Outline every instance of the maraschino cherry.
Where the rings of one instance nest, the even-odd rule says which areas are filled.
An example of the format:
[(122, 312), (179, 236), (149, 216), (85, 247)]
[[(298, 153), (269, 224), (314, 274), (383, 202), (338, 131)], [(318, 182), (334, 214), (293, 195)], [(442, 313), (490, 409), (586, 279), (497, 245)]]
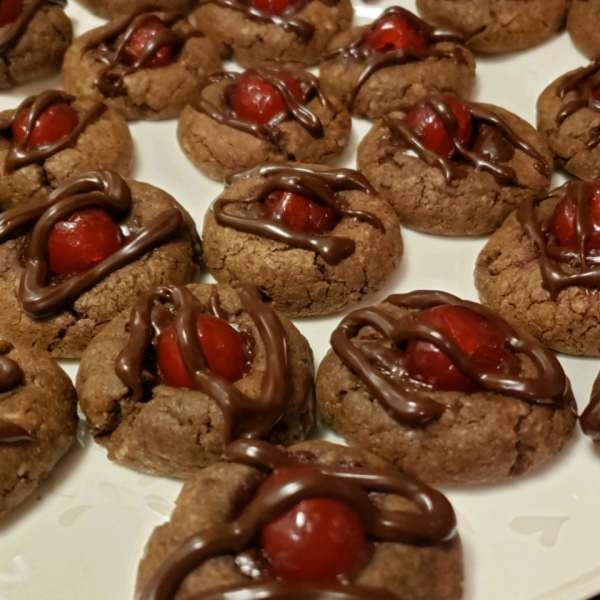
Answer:
[[(243, 120), (264, 125), (281, 113), (287, 111), (287, 106), (280, 92), (273, 86), (264, 80), (257, 72), (250, 70), (242, 74), (235, 86), (233, 97), (233, 108), (237, 117)], [(285, 71), (277, 71), (277, 76), (285, 82), (298, 102), (302, 100), (302, 90), (297, 80), (289, 73)]]
[(60, 221), (53, 227), (48, 240), (48, 250), (49, 268), (54, 274), (71, 275), (85, 271), (106, 259), (122, 247), (123, 243), (120, 229), (107, 212), (96, 207), (75, 212), (66, 220)]
[(23, 0), (0, 0), (0, 27), (8, 25), (14, 22), (21, 14), (23, 10), (24, 4)]
[[(432, 325), (446, 333), (459, 348), (465, 352), (484, 372), (493, 372), (497, 370), (503, 359), (505, 352), (505, 336), (495, 324), (466, 307), (447, 305), (443, 305), (422, 311), (417, 319), (418, 322)], [(408, 343), (406, 349), (406, 370), (409, 377), (430, 385), (436, 390), (471, 392), (478, 390), (478, 385), (459, 370), (444, 353), (431, 343), (414, 339)]]
[[(153, 17), (149, 19), (135, 31), (124, 48), (122, 56), (125, 64), (132, 65), (141, 59), (148, 46), (159, 33), (168, 29), (166, 25), (157, 17)], [(143, 64), (144, 68), (156, 68), (168, 66), (173, 60), (173, 46), (161, 46), (148, 61)]]
[[(31, 135), (26, 146), (31, 147), (54, 143), (70, 133), (79, 124), (79, 119), (76, 111), (66, 102), (61, 101), (52, 104), (43, 111), (35, 122)], [(29, 108), (25, 108), (17, 113), (13, 122), (12, 132), (14, 141), (18, 143), (25, 137), (27, 126), (27, 122), (30, 112)]]
[[(407, 115), (405, 119), (406, 123), (414, 130), (425, 147), (448, 159), (455, 154), (455, 145), (440, 119), (426, 103), (422, 102), (413, 108)], [(464, 147), (468, 148), (472, 137), (472, 118), (466, 107), (455, 97), (447, 95), (442, 98), (450, 107), (457, 121), (458, 126), (457, 139)]]
[[(576, 214), (577, 210), (576, 205), (570, 197), (567, 195), (559, 201), (554, 210), (550, 223), (550, 228), (556, 239), (558, 245), (567, 248), (578, 249), (579, 243), (576, 228)], [(600, 250), (600, 184), (585, 183), (594, 190), (591, 200), (590, 214), (593, 225), (593, 232), (591, 238), (586, 241), (585, 250)]]
[[(350, 572), (359, 565), (364, 555), (367, 543), (364, 530), (356, 514), (345, 505), (335, 500), (314, 498), (302, 501), (280, 517), (264, 527), (261, 537), (261, 546), (270, 564), (272, 572), (275, 576), (289, 581), (318, 582), (334, 581), (338, 576)], [(301, 466), (277, 468), (258, 493), (266, 492), (273, 482), (283, 483), (296, 477), (298, 473), (310, 467)]]
[[(226, 322), (214, 316), (202, 314), (197, 317), (196, 330), (199, 341), (210, 370), (232, 383), (242, 378), (246, 367), (246, 355), (242, 338), (239, 332)], [(166, 385), (179, 388), (194, 389), (194, 383), (185, 368), (177, 342), (175, 328), (172, 324), (160, 334), (157, 341), (156, 351), (158, 370)]]
[(366, 33), (363, 42), (378, 52), (385, 52), (402, 49), (407, 50), (426, 50), (429, 44), (426, 36), (409, 23), (406, 19), (397, 14), (392, 14), (376, 21)]
[(280, 15), (287, 9), (290, 4), (291, 0), (253, 0), (253, 4), (254, 8), (271, 15)]
[(321, 234), (331, 231), (337, 222), (337, 217), (334, 210), (326, 206), (322, 206), (307, 198), (290, 192), (278, 191), (270, 194), (263, 203), (262, 209), (265, 216), (282, 221), (295, 231), (311, 234)]

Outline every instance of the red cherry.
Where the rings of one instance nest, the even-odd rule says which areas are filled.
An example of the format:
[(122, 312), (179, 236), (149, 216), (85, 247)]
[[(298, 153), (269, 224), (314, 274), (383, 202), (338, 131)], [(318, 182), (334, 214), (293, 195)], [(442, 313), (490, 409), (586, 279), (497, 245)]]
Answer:
[(23, 0), (0, 0), (0, 27), (13, 23), (22, 13), (24, 4)]
[[(505, 349), (504, 335), (497, 326), (469, 308), (459, 306), (443, 305), (422, 311), (416, 321), (432, 325), (445, 332), (484, 372), (495, 372), (503, 360)], [(459, 370), (444, 353), (433, 344), (414, 339), (407, 344), (406, 353), (406, 370), (410, 377), (428, 384), (437, 390), (472, 392), (478, 390), (478, 385)]]
[[(262, 124), (266, 124), (279, 114), (286, 111), (286, 103), (278, 90), (263, 79), (255, 71), (248, 71), (242, 74), (234, 88), (233, 101), (233, 107), (237, 117), (246, 121)], [(277, 76), (287, 84), (297, 101), (302, 101), (302, 91), (298, 82), (290, 73), (283, 71), (277, 71)]]
[[(555, 236), (559, 246), (569, 248), (578, 249), (579, 245), (576, 230), (576, 205), (569, 196), (565, 196), (557, 204), (551, 217), (550, 226), (552, 232)], [(594, 190), (591, 200), (590, 212), (593, 225), (593, 233), (591, 239), (588, 240), (585, 247), (586, 250), (600, 250), (600, 184), (586, 184), (589, 186), (593, 186)]]
[(117, 225), (105, 211), (97, 208), (90, 208), (72, 214), (67, 220), (59, 221), (53, 228), (49, 236), (48, 245), (49, 268), (53, 273), (69, 275), (82, 272), (99, 263), (120, 249), (123, 245), (121, 231)]
[[(420, 103), (408, 113), (405, 120), (410, 127), (415, 131), (426, 148), (435, 152), (445, 158), (451, 158), (455, 151), (454, 145), (442, 122), (431, 108), (424, 103)], [(458, 126), (457, 138), (462, 145), (468, 148), (472, 137), (472, 118), (467, 108), (453, 96), (444, 96), (443, 100), (449, 105), (457, 120)]]
[[(34, 125), (32, 133), (28, 141), (28, 147), (54, 143), (70, 133), (79, 124), (79, 119), (77, 113), (70, 105), (65, 102), (57, 102), (47, 107), (40, 115)], [(19, 142), (25, 137), (27, 120), (30, 112), (29, 108), (23, 108), (15, 117), (12, 130), (14, 142)]]
[[(123, 62), (127, 64), (132, 65), (137, 62), (141, 58), (149, 44), (151, 44), (157, 34), (168, 29), (162, 21), (157, 17), (152, 17), (137, 29), (131, 37), (123, 50)], [(144, 64), (144, 68), (156, 68), (168, 66), (173, 61), (173, 47), (169, 46), (161, 46), (154, 54), (151, 59)]]
[[(210, 370), (232, 383), (242, 378), (244, 374), (246, 363), (246, 356), (241, 335), (228, 323), (214, 316), (201, 314), (197, 316), (196, 326), (198, 338)], [(159, 335), (156, 348), (158, 369), (166, 385), (179, 388), (194, 389), (194, 384), (185, 367), (177, 344), (175, 327), (171, 325)]]
[(321, 234), (331, 231), (336, 223), (337, 217), (333, 209), (322, 206), (304, 197), (288, 192), (278, 191), (270, 194), (264, 202), (262, 210), (265, 216), (281, 220), (296, 231), (312, 234)]
[(406, 19), (401, 16), (396, 14), (392, 14), (375, 22), (367, 32), (364, 38), (364, 43), (376, 50), (378, 52), (386, 52), (399, 49), (412, 50), (425, 50), (428, 46), (428, 42), (427, 37), (411, 25)]
[(593, 94), (594, 98), (599, 101), (600, 101), (600, 87), (593, 92)]
[[(277, 519), (268, 524), (263, 530), (261, 538), (261, 545), (275, 576), (289, 581), (320, 582), (334, 581), (338, 575), (349, 572), (358, 566), (366, 550), (366, 538), (364, 530), (356, 514), (344, 504), (333, 500), (316, 498), (304, 500)], [(277, 469), (259, 491), (263, 492), (274, 484), (272, 480), (283, 480), (292, 479), (299, 472), (310, 467), (302, 466)]]
[(271, 15), (279, 15), (290, 5), (290, 0), (253, 0), (253, 6), (257, 9)]

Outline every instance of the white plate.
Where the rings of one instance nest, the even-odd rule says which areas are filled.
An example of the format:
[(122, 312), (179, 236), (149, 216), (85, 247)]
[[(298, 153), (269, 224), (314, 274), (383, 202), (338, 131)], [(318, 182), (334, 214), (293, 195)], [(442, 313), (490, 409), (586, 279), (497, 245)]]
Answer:
[[(126, 600), (132, 598), (137, 564), (152, 528), (168, 518), (181, 483), (143, 475), (112, 464), (81, 428), (80, 444), (31, 498), (0, 524), (0, 600)], [(600, 591), (600, 558), (595, 550), (600, 534), (600, 458), (594, 454), (591, 443), (578, 430), (571, 444), (558, 459), (529, 476), (508, 484), (448, 491), (456, 510), (465, 550), (466, 580), (464, 600), (582, 600)], [(513, 111), (530, 122), (535, 122), (535, 101), (544, 87), (559, 75), (586, 62), (563, 32), (550, 42), (524, 53), (506, 57), (478, 59), (477, 100), (492, 102)], [(485, 239), (439, 239), (403, 229), (405, 256), (398, 273), (374, 301), (392, 292), (427, 288), (444, 290), (474, 301), (478, 298), (471, 278), (475, 259)], [(164, 188), (187, 207), (201, 226), (204, 212), (223, 186), (202, 177), (184, 157), (175, 140), (175, 121), (132, 124), (135, 143), (135, 178)], [(559, 357), (572, 382), (580, 408), (585, 407), (600, 361)], [(329, 335), (341, 316), (295, 322), (312, 344), (317, 364), (326, 352)], [(28, 95), (60, 85), (58, 77), (6, 92), (0, 97), (0, 109), (13, 107)], [(67, 11), (74, 20), (76, 34), (103, 23), (72, 2)], [(356, 119), (350, 147), (341, 164), (354, 167), (354, 149), (370, 124)], [(389, 2), (374, 5), (356, 4), (356, 23), (374, 18)], [(62, 361), (70, 374), (75, 375), (76, 362)], [(414, 11), (414, 0), (400, 0), (401, 5)], [(554, 184), (563, 180), (555, 176)]]

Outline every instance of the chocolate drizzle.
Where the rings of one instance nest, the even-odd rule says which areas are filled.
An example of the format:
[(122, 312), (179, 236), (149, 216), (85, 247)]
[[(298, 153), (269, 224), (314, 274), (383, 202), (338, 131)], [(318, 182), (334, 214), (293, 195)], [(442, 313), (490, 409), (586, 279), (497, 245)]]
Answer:
[(580, 424), (584, 434), (589, 436), (596, 441), (600, 441), (600, 377), (597, 377), (594, 383), (589, 404), (580, 416)]
[[(24, 373), (17, 363), (3, 354), (8, 353), (13, 348), (12, 344), (0, 341), (0, 394), (12, 391), (24, 382)], [(0, 417), (0, 446), (5, 445), (32, 441), (33, 439), (25, 429), (19, 425)]]
[[(100, 29), (90, 37), (84, 48), (84, 52), (95, 51), (99, 60), (104, 64), (97, 77), (94, 84), (102, 94), (108, 97), (112, 97), (122, 94), (124, 89), (124, 78), (140, 70), (145, 68), (159, 50), (164, 47), (170, 47), (179, 51), (190, 38), (197, 37), (203, 37), (202, 33), (193, 28), (187, 23), (177, 26), (184, 18), (183, 14), (176, 12), (152, 13), (147, 5), (139, 8), (131, 14), (115, 20)], [(156, 32), (145, 48), (141, 56), (130, 67), (125, 64), (125, 51), (131, 38), (139, 27), (155, 19), (159, 19), (168, 29)]]
[(333, 106), (322, 93), (318, 80), (315, 76), (309, 73), (293, 74), (302, 91), (302, 100), (297, 100), (286, 80), (281, 76), (279, 71), (272, 69), (265, 68), (257, 70), (250, 70), (246, 73), (254, 73), (278, 91), (287, 109), (276, 115), (272, 120), (265, 124), (256, 123), (238, 118), (232, 105), (233, 91), (239, 79), (239, 73), (215, 73), (209, 80), (210, 84), (225, 79), (232, 80), (232, 84), (224, 88), (220, 101), (220, 106), (216, 106), (201, 95), (194, 106), (198, 111), (203, 112), (220, 124), (236, 129), (272, 143), (276, 147), (289, 159), (291, 158), (282, 145), (283, 141), (279, 126), (283, 122), (292, 119), (307, 131), (314, 139), (322, 139), (325, 133), (321, 121), (306, 105), (316, 96), (323, 107), (334, 110)]
[(120, 268), (138, 259), (158, 244), (183, 231), (186, 226), (185, 217), (178, 208), (169, 209), (160, 214), (129, 238), (119, 250), (103, 261), (89, 269), (56, 283), (46, 283), (49, 275), (47, 260), (47, 245), (49, 236), (56, 223), (69, 217), (72, 213), (87, 208), (96, 207), (105, 210), (115, 219), (125, 218), (131, 207), (131, 192), (125, 181), (116, 173), (108, 171), (97, 171), (84, 174), (67, 180), (49, 195), (45, 200), (6, 211), (0, 215), (0, 244), (31, 231), (25, 271), (21, 278), (19, 290), (19, 299), (23, 311), (32, 318), (42, 318), (51, 316), (73, 302), (83, 293)]
[[(354, 218), (366, 222), (379, 231), (386, 232), (382, 222), (372, 213), (365, 211), (357, 211), (349, 209), (344, 199), (337, 194), (341, 191), (356, 190), (373, 196), (377, 195), (367, 179), (358, 172), (348, 169), (342, 169), (318, 171), (305, 167), (289, 165), (265, 165), (235, 176), (231, 181), (237, 181), (243, 178), (261, 177), (265, 180), (244, 199), (233, 199), (222, 197), (216, 200), (213, 206), (214, 218), (219, 225), (283, 243), (319, 254), (327, 264), (336, 265), (353, 254), (355, 250), (355, 242), (349, 238), (304, 233), (293, 229), (280, 220), (263, 216), (262, 203), (272, 192), (283, 191), (299, 195), (332, 209), (338, 217)], [(229, 205), (235, 207), (236, 215), (226, 209)]]
[(43, 112), (53, 104), (65, 102), (70, 104), (76, 98), (64, 92), (53, 90), (47, 90), (35, 96), (30, 96), (15, 109), (7, 121), (0, 121), (0, 134), (11, 136), (13, 126), (18, 114), (24, 110), (29, 110), (23, 139), (18, 142), (13, 142), (6, 156), (4, 166), (5, 172), (9, 173), (30, 164), (41, 162), (63, 150), (75, 146), (79, 137), (87, 127), (101, 116), (107, 108), (103, 103), (97, 102), (79, 118), (76, 126), (66, 135), (54, 142), (28, 147), (28, 143), (33, 132), (36, 122)]
[(467, 108), (474, 121), (475, 137), (471, 150), (467, 149), (458, 138), (458, 123), (450, 105), (440, 97), (429, 97), (421, 102), (433, 111), (442, 123), (453, 143), (457, 160), (450, 160), (425, 147), (414, 130), (404, 121), (388, 115), (383, 118), (383, 122), (390, 132), (383, 140), (393, 146), (398, 145), (413, 152), (428, 165), (440, 169), (448, 183), (468, 176), (469, 172), (467, 165), (473, 166), (476, 172), (486, 172), (491, 174), (499, 185), (515, 185), (517, 181), (514, 169), (504, 163), (513, 157), (515, 149), (523, 151), (534, 160), (535, 169), (545, 177), (551, 174), (550, 164), (536, 149), (517, 134), (510, 126), (503, 117), (480, 104), (461, 100), (462, 104)]
[(381, 52), (376, 50), (366, 42), (371, 31), (378, 23), (392, 15), (398, 16), (403, 19), (418, 32), (427, 38), (428, 45), (433, 45), (444, 42), (459, 44), (465, 44), (465, 35), (457, 30), (436, 29), (409, 11), (401, 7), (393, 6), (385, 10), (381, 15), (364, 33), (359, 39), (345, 46), (334, 50), (325, 56), (323, 60), (330, 60), (338, 58), (356, 61), (364, 65), (364, 69), (360, 75), (347, 105), (352, 108), (361, 88), (374, 73), (386, 67), (406, 64), (425, 60), (429, 58), (449, 59), (459, 64), (467, 64), (464, 50), (458, 46), (448, 50), (444, 50), (434, 47), (429, 47), (423, 50), (398, 49)]
[[(431, 325), (417, 322), (415, 312), (397, 320), (377, 307), (358, 309), (349, 314), (334, 331), (331, 337), (332, 348), (346, 366), (354, 372), (391, 417), (400, 423), (413, 426), (425, 425), (440, 418), (446, 409), (445, 405), (424, 396), (422, 392), (432, 388), (409, 378), (405, 371), (403, 345), (410, 340), (423, 340), (433, 344), (446, 355), (459, 370), (487, 391), (511, 396), (539, 405), (561, 405), (571, 400), (571, 390), (563, 371), (553, 353), (539, 343), (525, 340), (496, 313), (476, 303), (465, 301), (444, 292), (418, 291), (407, 294), (393, 294), (384, 301), (405, 309), (420, 310), (440, 305), (454, 305), (468, 308), (497, 326), (504, 335), (509, 355), (503, 362), (501, 370), (493, 373), (485, 372), (456, 345), (448, 334)], [(537, 371), (537, 378), (520, 376), (520, 364), (516, 357), (517, 353), (529, 357)], [(364, 327), (373, 328), (378, 336), (372, 341), (361, 340), (356, 345), (353, 341)]]
[[(219, 304), (218, 297), (211, 296), (210, 302), (204, 306), (188, 288), (180, 286), (167, 286), (159, 287), (142, 295), (132, 310), (129, 328), (130, 340), (116, 359), (116, 372), (122, 382), (132, 390), (132, 401), (137, 402), (143, 401), (144, 393), (142, 377), (144, 364), (153, 339), (153, 333), (159, 333), (169, 323), (174, 322), (178, 346), (186, 369), (196, 388), (214, 400), (222, 411), (224, 418), (225, 442), (242, 437), (254, 438), (263, 436), (281, 419), (288, 386), (289, 370), (286, 355), (285, 333), (275, 312), (262, 302), (255, 288), (239, 284), (235, 290), (243, 306), (256, 326), (265, 349), (267, 362), (258, 399), (249, 397), (231, 383), (209, 370), (196, 333), (196, 319), (199, 314), (209, 312), (221, 319), (226, 316)], [(165, 308), (166, 303), (172, 305), (170, 310)]]
[[(600, 112), (600, 101), (594, 96), (594, 92), (600, 88), (600, 59), (597, 59), (589, 65), (576, 70), (564, 76), (560, 81), (556, 89), (556, 95), (563, 101), (568, 94), (574, 93), (575, 97), (564, 104), (557, 116), (557, 123), (560, 125), (570, 116), (581, 109), (587, 107)], [(596, 147), (600, 142), (600, 132), (590, 131), (591, 140), (586, 144), (586, 148), (590, 150)]]
[[(219, 555), (241, 552), (257, 539), (263, 527), (286, 512), (302, 500), (310, 498), (328, 498), (344, 503), (356, 513), (368, 536), (376, 541), (401, 543), (415, 545), (429, 545), (452, 538), (455, 534), (456, 521), (453, 509), (445, 496), (415, 478), (392, 469), (381, 471), (358, 467), (346, 467), (313, 463), (298, 471), (295, 478), (270, 485), (268, 492), (258, 492), (235, 521), (201, 531), (182, 542), (160, 566), (139, 596), (137, 600), (173, 600), (184, 579), (205, 561)], [(397, 600), (397, 596), (386, 589), (362, 587), (350, 582), (311, 584), (283, 581), (268, 580), (235, 585), (205, 591), (194, 596), (194, 600), (208, 600), (244, 598), (250, 600), (295, 600), (299, 598), (311, 600)], [(279, 467), (301, 464), (291, 455), (264, 442), (239, 441), (228, 446), (225, 451), (226, 459), (248, 465), (267, 473)], [(369, 492), (396, 494), (410, 500), (420, 511), (416, 512), (380, 510), (370, 501)]]
[[(527, 200), (520, 205), (517, 212), (517, 218), (524, 231), (538, 251), (543, 286), (548, 290), (552, 299), (556, 300), (560, 291), (568, 286), (581, 286), (589, 288), (600, 288), (600, 256), (597, 251), (588, 251), (586, 247), (594, 232), (594, 226), (591, 211), (593, 197), (598, 190), (598, 184), (578, 181), (579, 182), (568, 182), (552, 191), (547, 197), (537, 200)], [(576, 216), (575, 229), (578, 245), (576, 249), (559, 246), (550, 234), (550, 218), (541, 224), (536, 214), (536, 206), (545, 199), (561, 199), (568, 196), (576, 206)], [(576, 271), (570, 273), (564, 270), (564, 265)]]
[(13, 23), (9, 24), (4, 27), (0, 27), (0, 58), (11, 48), (18, 42), (21, 36), (37, 11), (45, 4), (52, 4), (64, 8), (66, 5), (66, 0), (29, 0), (25, 5), (22, 12)]

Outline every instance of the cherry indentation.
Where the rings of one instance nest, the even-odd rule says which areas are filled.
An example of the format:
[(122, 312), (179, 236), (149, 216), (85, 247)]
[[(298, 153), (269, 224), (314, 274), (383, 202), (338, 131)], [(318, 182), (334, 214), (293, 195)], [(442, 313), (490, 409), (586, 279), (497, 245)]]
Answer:
[(290, 4), (291, 0), (253, 0), (253, 4), (254, 8), (271, 15), (280, 15), (287, 9)]
[[(140, 26), (133, 34), (124, 48), (122, 55), (124, 64), (133, 65), (141, 59), (149, 46), (153, 43), (156, 36), (169, 28), (157, 17), (153, 17)], [(172, 62), (174, 51), (172, 46), (162, 46), (155, 51), (150, 59), (145, 62), (143, 68), (156, 68), (168, 66)]]
[(426, 36), (415, 28), (405, 19), (399, 15), (392, 14), (377, 21), (373, 24), (364, 37), (364, 43), (371, 47), (378, 52), (386, 52), (399, 49), (410, 50), (426, 50), (429, 44)]
[(0, 27), (3, 27), (12, 23), (22, 14), (24, 6), (24, 0), (0, 0)]
[[(555, 208), (550, 221), (550, 228), (556, 239), (558, 245), (566, 248), (579, 249), (579, 242), (576, 227), (576, 217), (577, 209), (576, 205), (571, 198), (567, 195), (560, 200)], [(589, 207), (593, 228), (592, 236), (586, 241), (585, 250), (600, 250), (600, 184), (586, 184), (593, 187), (594, 191), (590, 201), (592, 205)]]
[[(501, 330), (492, 322), (466, 307), (447, 305), (443, 305), (422, 311), (417, 319), (418, 322), (432, 325), (446, 333), (459, 348), (464, 352), (485, 372), (494, 372), (499, 368), (505, 353), (505, 339)], [(471, 392), (477, 391), (480, 386), (461, 372), (444, 353), (431, 343), (413, 339), (406, 345), (406, 373), (414, 379), (430, 385), (436, 390)]]
[[(53, 143), (69, 134), (79, 124), (79, 119), (76, 111), (67, 102), (56, 102), (47, 107), (40, 115), (35, 123), (30, 137), (27, 144), (28, 148)], [(15, 116), (12, 129), (13, 140), (18, 143), (25, 137), (29, 112), (29, 108), (24, 108)]]

